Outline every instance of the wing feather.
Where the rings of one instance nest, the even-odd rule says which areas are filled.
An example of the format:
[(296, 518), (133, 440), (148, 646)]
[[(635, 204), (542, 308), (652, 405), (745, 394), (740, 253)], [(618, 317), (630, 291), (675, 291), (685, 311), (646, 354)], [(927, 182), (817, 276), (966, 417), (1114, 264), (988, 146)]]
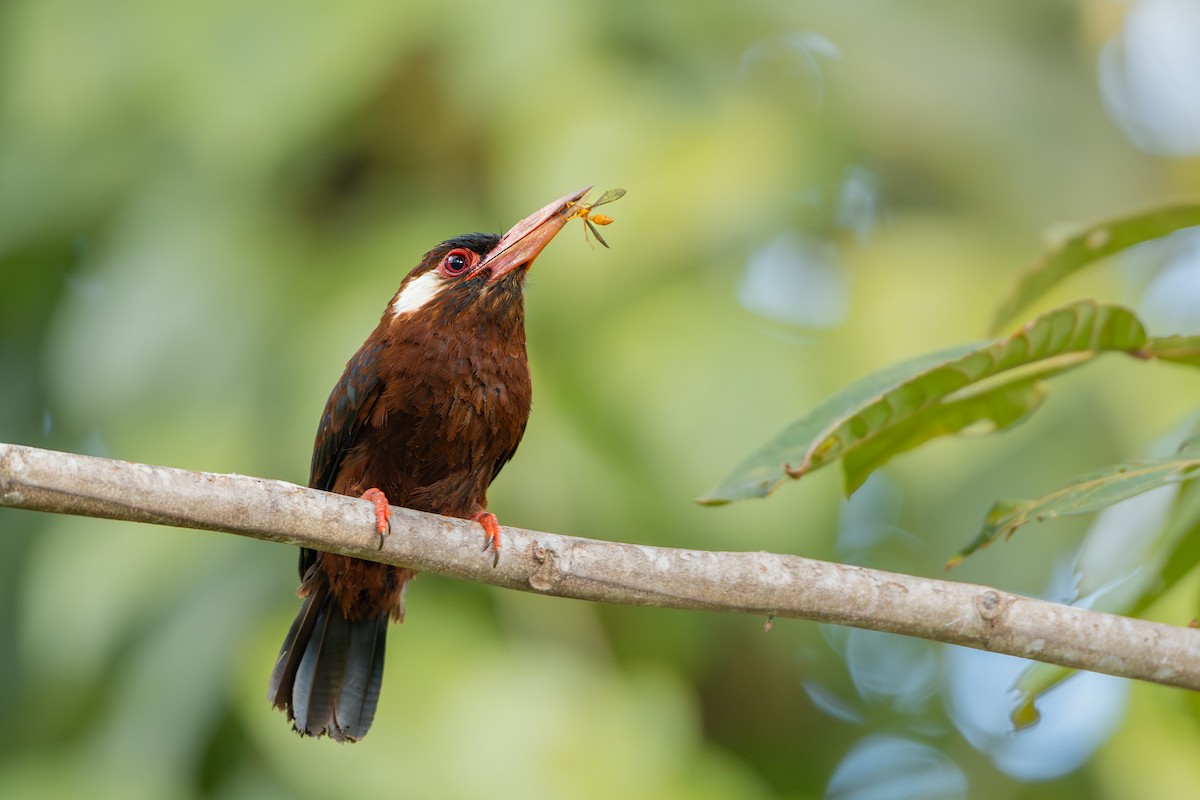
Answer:
[(378, 358), (383, 345), (367, 343), (349, 361), (341, 378), (329, 395), (319, 426), (312, 457), (309, 486), (326, 491), (331, 491), (346, 454), (353, 445), (358, 434), (371, 412), (381, 393)]

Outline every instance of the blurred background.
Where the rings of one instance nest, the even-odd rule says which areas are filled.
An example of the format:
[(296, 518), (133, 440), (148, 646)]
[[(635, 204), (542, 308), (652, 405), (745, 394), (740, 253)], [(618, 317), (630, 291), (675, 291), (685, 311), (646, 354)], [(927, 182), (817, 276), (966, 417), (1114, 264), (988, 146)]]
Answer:
[[(1022, 266), (1071, 227), (1200, 189), (1200, 2), (1161, 0), (690, 3), (590, 2), (289, 3), (12, 0), (0, 6), (0, 441), (305, 483), (315, 426), (327, 394), (408, 270), (430, 246), (465, 231), (497, 231), (580, 185), (627, 188), (599, 249), (571, 225), (536, 263), (528, 294), (528, 336), (536, 399), (524, 445), (490, 491), (491, 507), (507, 525), (657, 545), (780, 551), (936, 576), (997, 498), (1033, 496), (1074, 475), (1176, 442), (1198, 395), (1194, 371), (1112, 358), (1057, 382), (1040, 414), (1004, 436), (940, 442), (897, 461), (845, 502), (835, 469), (819, 472), (765, 500), (708, 509), (692, 502), (767, 438), (844, 384), (901, 359), (984, 336), (994, 307)], [(420, 576), (408, 592), (408, 622), (392, 632), (382, 703), (370, 737), (353, 747), (297, 738), (265, 699), (268, 674), (297, 602), (294, 549), (222, 535), (4, 510), (0, 518), (0, 797), (157, 797), (1114, 798), (1184, 796), (1200, 783), (1198, 703), (1185, 692), (1081, 675), (1044, 698), (1041, 724), (1016, 735), (1008, 721), (1020, 661), (880, 634), (761, 618), (587, 605)], [(1200, 333), (1200, 239), (1185, 231), (1069, 281), (1048, 303), (1092, 295), (1137, 307), (1153, 333)], [(1080, 595), (1079, 555), (1093, 519), (1035, 526), (967, 561), (953, 577), (1063, 601)], [(1181, 624), (1198, 613), (1195, 575), (1150, 610), (1152, 617)], [(1153, 507), (1118, 526), (1140, 537), (1152, 533)]]

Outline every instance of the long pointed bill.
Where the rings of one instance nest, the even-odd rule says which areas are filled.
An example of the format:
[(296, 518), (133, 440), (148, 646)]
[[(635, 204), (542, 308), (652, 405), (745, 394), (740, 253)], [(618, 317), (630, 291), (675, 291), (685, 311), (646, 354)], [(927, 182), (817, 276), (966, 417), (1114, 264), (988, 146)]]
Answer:
[(589, 186), (551, 203), (514, 225), (475, 269), (469, 278), (486, 270), (490, 273), (489, 280), (494, 281), (517, 268), (527, 267), (550, 241), (575, 214), (576, 206), (593, 187)]

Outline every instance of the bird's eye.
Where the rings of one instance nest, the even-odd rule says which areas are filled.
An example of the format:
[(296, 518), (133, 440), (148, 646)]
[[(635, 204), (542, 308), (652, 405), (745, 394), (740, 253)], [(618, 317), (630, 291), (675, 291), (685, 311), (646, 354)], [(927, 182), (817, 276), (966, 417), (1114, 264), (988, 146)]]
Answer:
[(470, 251), (458, 247), (446, 254), (442, 259), (438, 268), (441, 273), (447, 277), (457, 277), (463, 274), (477, 260), (478, 256)]

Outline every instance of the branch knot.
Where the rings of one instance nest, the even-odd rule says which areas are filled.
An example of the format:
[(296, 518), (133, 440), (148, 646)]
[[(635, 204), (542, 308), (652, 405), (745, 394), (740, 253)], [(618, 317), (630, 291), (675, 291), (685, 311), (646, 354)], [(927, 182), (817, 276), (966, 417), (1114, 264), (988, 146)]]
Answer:
[(989, 589), (980, 593), (977, 597), (976, 602), (976, 606), (981, 618), (985, 621), (994, 624), (999, 617), (1003, 614), (1006, 604), (998, 591)]
[(558, 563), (558, 554), (553, 550), (539, 544), (534, 546), (531, 551), (531, 556), (537, 567), (528, 579), (529, 586), (538, 592), (549, 592), (562, 580), (562, 573)]

